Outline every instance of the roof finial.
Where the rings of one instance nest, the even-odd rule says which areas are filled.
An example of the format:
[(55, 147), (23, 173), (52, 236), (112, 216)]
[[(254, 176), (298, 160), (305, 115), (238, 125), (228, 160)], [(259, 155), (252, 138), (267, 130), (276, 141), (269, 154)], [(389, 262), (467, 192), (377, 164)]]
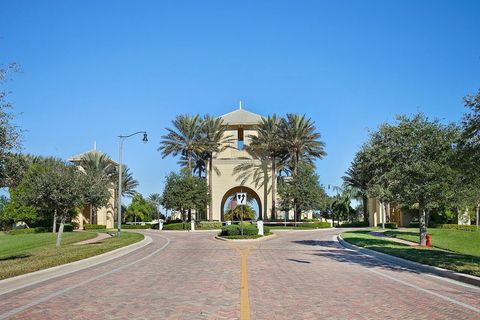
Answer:
[(98, 149), (96, 147), (96, 141), (94, 141), (94, 150)]
[(239, 110), (242, 110), (242, 100), (240, 100), (239, 103)]

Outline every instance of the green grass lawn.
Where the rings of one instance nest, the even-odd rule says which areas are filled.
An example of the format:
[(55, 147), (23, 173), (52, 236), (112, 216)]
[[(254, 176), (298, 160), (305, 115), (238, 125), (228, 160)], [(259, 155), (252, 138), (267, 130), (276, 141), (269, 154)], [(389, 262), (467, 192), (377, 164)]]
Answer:
[[(358, 231), (350, 231), (342, 233), (342, 238), (346, 241), (358, 246), (407, 259), (421, 263), (439, 267), (477, 276), (480, 276), (480, 255), (478, 251), (479, 242), (476, 243), (477, 248), (472, 250), (478, 254), (472, 253), (468, 254), (444, 250), (439, 248), (431, 248), (413, 247), (401, 244), (394, 243), (391, 241), (372, 236), (367, 230), (360, 230)], [(465, 236), (469, 239), (476, 236)], [(475, 247), (475, 243), (470, 246)], [(412, 240), (411, 238), (405, 240)], [(429, 232), (433, 230), (431, 228)]]
[(72, 245), (74, 243), (96, 237), (96, 232), (72, 232), (64, 233), (61, 247), (56, 249), (55, 245), (56, 235), (51, 233), (24, 234), (20, 235), (11, 235), (0, 233), (0, 279), (3, 279), (59, 265), (75, 261), (110, 251), (139, 241), (145, 237), (142, 234), (129, 232), (123, 232), (120, 239), (113, 237), (105, 240), (98, 244), (76, 245)]
[[(480, 256), (480, 232), (474, 231), (466, 231), (450, 229), (441, 229), (429, 228), (427, 232), (431, 237), (431, 245), (434, 247), (468, 255)], [(390, 230), (385, 232), (386, 235), (418, 243), (419, 239), (419, 229), (406, 229)]]

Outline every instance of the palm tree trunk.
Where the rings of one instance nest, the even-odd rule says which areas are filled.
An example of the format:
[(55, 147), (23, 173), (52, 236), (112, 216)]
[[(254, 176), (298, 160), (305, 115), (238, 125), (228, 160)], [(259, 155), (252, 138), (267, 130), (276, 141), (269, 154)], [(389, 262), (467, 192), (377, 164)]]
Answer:
[(188, 163), (190, 175), (192, 174), (192, 152), (190, 151), (188, 151)]
[(272, 209), (271, 220), (275, 220), (276, 218), (276, 158), (274, 155), (272, 158)]
[(369, 221), (368, 204), (368, 199), (366, 195), (364, 195), (362, 196), (363, 210), (364, 222), (368, 223)]
[(213, 221), (213, 216), (212, 197), (212, 191), (213, 167), (213, 155), (210, 155), (208, 162), (208, 179), (209, 201), (208, 207), (209, 211), (209, 221)]

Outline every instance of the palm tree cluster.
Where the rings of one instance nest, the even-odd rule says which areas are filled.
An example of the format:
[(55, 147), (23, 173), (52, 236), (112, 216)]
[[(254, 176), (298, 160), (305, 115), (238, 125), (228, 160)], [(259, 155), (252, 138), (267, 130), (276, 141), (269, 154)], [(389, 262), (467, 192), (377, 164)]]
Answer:
[[(190, 174), (197, 173), (199, 177), (202, 177), (202, 173), (208, 173), (209, 187), (209, 193), (211, 198), (212, 175), (213, 171), (219, 172), (213, 165), (213, 154), (220, 152), (228, 148), (234, 137), (226, 134), (226, 126), (224, 126), (222, 118), (216, 118), (209, 115), (202, 117), (199, 115), (179, 115), (172, 122), (173, 128), (167, 128), (168, 133), (161, 137), (161, 144), (158, 149), (164, 158), (170, 155), (177, 156), (181, 156), (179, 163), (182, 167), (187, 167)], [(209, 212), (209, 220), (213, 220), (213, 213), (210, 205)]]
[[(316, 131), (314, 121), (304, 115), (293, 114), (289, 114), (284, 118), (279, 118), (274, 114), (263, 119), (256, 127), (257, 135), (249, 135), (251, 143), (245, 149), (256, 159), (267, 162), (271, 172), (270, 175), (271, 183), (272, 203), (271, 220), (276, 219), (276, 182), (278, 177), (282, 172), (289, 176), (295, 177), (298, 173), (298, 169), (300, 165), (304, 165), (315, 168), (315, 160), (323, 158), (326, 154), (324, 149), (325, 145), (321, 138), (321, 134)], [(262, 168), (258, 167), (258, 163), (251, 162), (238, 165), (235, 169), (236, 173), (245, 172), (244, 179), (252, 177), (255, 182), (267, 183), (262, 181), (263, 175), (261, 174)], [(299, 212), (296, 199), (294, 199), (294, 209), (296, 218), (298, 219)]]

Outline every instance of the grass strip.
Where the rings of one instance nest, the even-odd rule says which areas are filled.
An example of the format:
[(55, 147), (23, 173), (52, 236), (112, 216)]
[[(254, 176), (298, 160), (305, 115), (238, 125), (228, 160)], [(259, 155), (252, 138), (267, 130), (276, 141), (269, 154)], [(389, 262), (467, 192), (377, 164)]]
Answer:
[(399, 257), (409, 260), (458, 272), (469, 274), (476, 276), (480, 276), (480, 256), (476, 255), (469, 255), (445, 250), (437, 248), (432, 248), (414, 247), (397, 243), (370, 235), (370, 231), (362, 230), (357, 231), (350, 231), (340, 234), (344, 240), (358, 246)]
[(142, 234), (130, 232), (124, 232), (119, 240), (117, 237), (108, 238), (99, 243), (80, 245), (73, 245), (74, 243), (93, 238), (97, 236), (97, 232), (77, 232), (65, 233), (60, 249), (55, 247), (55, 243), (56, 235), (51, 233), (16, 235), (0, 235), (0, 279), (3, 279), (60, 265), (83, 259), (117, 249), (131, 244), (140, 241), (145, 237)]

